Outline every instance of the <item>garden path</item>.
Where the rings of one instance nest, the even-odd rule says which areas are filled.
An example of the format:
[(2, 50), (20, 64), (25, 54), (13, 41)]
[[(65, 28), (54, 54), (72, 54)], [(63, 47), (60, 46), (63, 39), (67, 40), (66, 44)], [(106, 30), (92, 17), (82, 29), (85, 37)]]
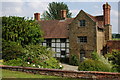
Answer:
[(70, 64), (61, 63), (62, 66), (64, 66), (62, 70), (67, 70), (78, 71), (78, 66), (68, 65)]

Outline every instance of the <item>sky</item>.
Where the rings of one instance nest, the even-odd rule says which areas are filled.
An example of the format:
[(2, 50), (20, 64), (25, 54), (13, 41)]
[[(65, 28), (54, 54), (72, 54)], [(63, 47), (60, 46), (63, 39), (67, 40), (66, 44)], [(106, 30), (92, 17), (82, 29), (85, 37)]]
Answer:
[(0, 16), (13, 16), (28, 17), (35, 17), (33, 16), (34, 14), (34, 13), (38, 12), (42, 15), (43, 12), (47, 10), (48, 4), (54, 1), (55, 2), (63, 2), (68, 5), (68, 7), (70, 11), (71, 13), (72, 11), (72, 17), (76, 17), (76, 16), (79, 12), (81, 9), (90, 14), (94, 16), (98, 15), (102, 15), (103, 13), (103, 9), (102, 7), (105, 2), (108, 2), (111, 6), (111, 21), (112, 29), (112, 33), (118, 33), (118, 1), (116, 0), (112, 1), (112, 0), (111, 1), (109, 0), (105, 1), (107, 0), (103, 1), (97, 0), (84, 0), (84, 3), (83, 0), (80, 1), (80, 0), (73, 1), (73, 0), (70, 1), (66, 0), (67, 1), (63, 0), (65, 1), (61, 0), (48, 0), (50, 1), (46, 0), (47, 1), (40, 0), (36, 0), (32, 1), (28, 0), (8, 0), (4, 1), (4, 0), (0, 2), (1, 7), (0, 11), (1, 10)]

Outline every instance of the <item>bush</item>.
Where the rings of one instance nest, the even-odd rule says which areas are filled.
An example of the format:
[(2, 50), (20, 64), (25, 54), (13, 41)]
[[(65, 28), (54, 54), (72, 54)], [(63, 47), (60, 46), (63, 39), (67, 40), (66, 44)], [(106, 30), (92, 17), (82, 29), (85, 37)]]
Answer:
[(71, 59), (70, 63), (71, 65), (78, 66), (79, 62), (79, 61), (77, 56), (72, 54), (70, 57), (70, 61)]
[(113, 73), (114, 69), (112, 71), (112, 64), (102, 55), (97, 53), (98, 52), (93, 52), (91, 58), (92, 59), (87, 59), (87, 58), (79, 65), (78, 70), (87, 71), (104, 71), (111, 72), (111, 70)]
[(107, 68), (108, 67), (111, 68), (111, 70), (113, 65), (109, 62), (107, 58), (106, 58), (102, 55), (94, 51), (92, 54), (92, 60), (96, 60), (101, 62), (105, 64)]
[(78, 70), (83, 71), (101, 71), (110, 72), (111, 70), (112, 69), (107, 66), (102, 62), (97, 60), (87, 59), (85, 60), (79, 65)]
[(118, 70), (116, 71), (120, 72), (120, 51), (114, 50), (113, 49), (112, 53), (107, 54), (106, 56), (108, 57), (109, 61), (111, 61), (113, 65), (113, 69)]
[(24, 55), (24, 49), (20, 44), (16, 42), (8, 41), (3, 40), (2, 46), (3, 44), (2, 49), (2, 58), (5, 60), (3, 61), (13, 60), (11, 59), (16, 59)]
[(60, 67), (59, 63), (56, 59), (52, 57), (53, 53), (50, 49), (51, 48), (47, 48), (42, 46), (38, 44), (39, 45), (28, 45), (26, 46), (26, 50), (24, 51), (25, 53), (25, 55), (19, 58), (11, 60), (4, 62), (5, 65), (16, 66), (30, 67), (45, 68), (49, 68), (53, 69), (51, 68), (57, 69), (61, 68)]

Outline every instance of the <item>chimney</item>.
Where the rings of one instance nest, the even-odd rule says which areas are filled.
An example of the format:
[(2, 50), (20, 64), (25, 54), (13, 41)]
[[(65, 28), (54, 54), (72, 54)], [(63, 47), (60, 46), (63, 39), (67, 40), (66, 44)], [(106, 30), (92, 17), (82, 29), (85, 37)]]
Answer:
[(63, 19), (67, 18), (67, 11), (65, 10), (61, 10), (61, 18)]
[(40, 21), (40, 13), (34, 13), (34, 19), (38, 21)]
[(103, 5), (103, 9), (104, 19), (104, 25), (110, 25), (110, 12), (111, 6), (106, 2), (107, 3)]

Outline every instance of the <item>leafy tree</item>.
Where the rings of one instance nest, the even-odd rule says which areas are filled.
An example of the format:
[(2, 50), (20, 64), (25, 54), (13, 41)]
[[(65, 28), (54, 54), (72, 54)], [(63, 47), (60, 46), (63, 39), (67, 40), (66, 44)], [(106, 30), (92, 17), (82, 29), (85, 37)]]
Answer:
[(43, 16), (43, 19), (46, 20), (56, 20), (54, 19), (58, 20), (61, 20), (62, 19), (61, 16), (61, 10), (67, 10), (67, 17), (70, 18), (72, 13), (70, 13), (68, 7), (65, 3), (61, 2), (51, 2), (53, 3), (49, 3), (48, 7), (48, 11), (45, 11), (42, 16)]
[(2, 38), (6, 41), (8, 41), (19, 42), (22, 46), (30, 44), (36, 44), (41, 42), (42, 40), (41, 35), (42, 37), (42, 31), (40, 30), (40, 26), (33, 20), (27, 20), (23, 17), (15, 17), (9, 16), (11, 17), (2, 17)]

